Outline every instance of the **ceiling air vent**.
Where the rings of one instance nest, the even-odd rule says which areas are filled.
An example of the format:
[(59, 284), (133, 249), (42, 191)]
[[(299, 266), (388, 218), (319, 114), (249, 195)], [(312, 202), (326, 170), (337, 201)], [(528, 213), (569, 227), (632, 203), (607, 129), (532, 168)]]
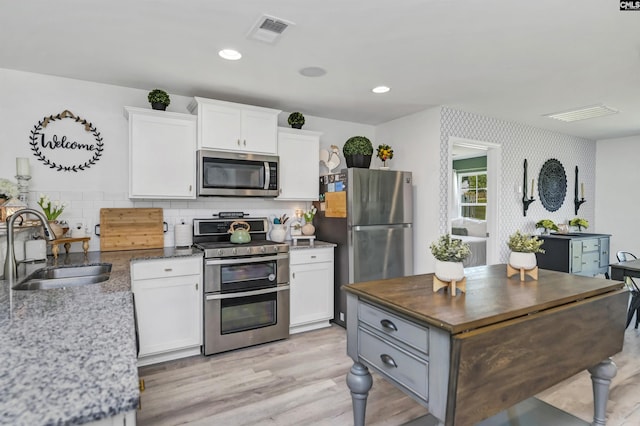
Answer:
[(550, 118), (566, 122), (570, 122), (594, 118), (618, 113), (619, 111), (601, 104), (599, 105), (594, 105), (556, 113), (546, 114), (543, 116)]
[(248, 37), (249, 38), (272, 44), (276, 43), (288, 26), (295, 25), (291, 22), (278, 18), (266, 15), (263, 15), (256, 23), (249, 32)]

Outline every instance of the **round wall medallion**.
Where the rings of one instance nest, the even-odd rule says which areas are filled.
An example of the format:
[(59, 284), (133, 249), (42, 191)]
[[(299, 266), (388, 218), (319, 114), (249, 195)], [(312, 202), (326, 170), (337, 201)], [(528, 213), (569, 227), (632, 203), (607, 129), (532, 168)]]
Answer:
[(551, 212), (556, 211), (562, 206), (565, 198), (567, 186), (567, 180), (565, 171), (563, 165), (557, 159), (550, 159), (545, 162), (542, 167), (539, 176), (539, 184), (538, 189), (540, 200), (546, 210)]

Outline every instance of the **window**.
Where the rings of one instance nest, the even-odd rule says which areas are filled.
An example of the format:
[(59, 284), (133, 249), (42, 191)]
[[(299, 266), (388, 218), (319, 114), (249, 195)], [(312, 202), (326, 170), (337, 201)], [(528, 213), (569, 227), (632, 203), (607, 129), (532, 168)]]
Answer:
[(459, 216), (473, 218), (482, 220), (486, 220), (487, 192), (487, 174), (485, 170), (481, 172), (461, 173), (458, 174), (458, 186), (460, 190), (460, 207)]

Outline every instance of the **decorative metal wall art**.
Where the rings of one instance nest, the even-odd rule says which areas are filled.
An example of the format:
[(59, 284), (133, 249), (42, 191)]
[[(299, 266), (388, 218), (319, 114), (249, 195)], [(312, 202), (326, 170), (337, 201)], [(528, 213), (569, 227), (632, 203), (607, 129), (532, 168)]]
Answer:
[(582, 182), (581, 187), (581, 199), (578, 198), (578, 189), (579, 175), (578, 166), (576, 166), (575, 169), (574, 195), (574, 200), (575, 212), (576, 216), (581, 205), (587, 201), (584, 198), (584, 185)]
[[(101, 158), (104, 148), (103, 139), (93, 124), (65, 109), (61, 114), (46, 116), (36, 124), (31, 131), (30, 140), (31, 149), (35, 157), (49, 167), (57, 171), (74, 172), (83, 171), (91, 167)], [(77, 127), (77, 123), (83, 127)]]
[(561, 162), (556, 159), (548, 159), (543, 165), (540, 171), (538, 188), (540, 200), (546, 210), (551, 212), (556, 211), (562, 206), (566, 195), (567, 185), (566, 173)]
[(530, 204), (536, 200), (533, 198), (534, 182), (532, 179), (531, 195), (530, 198), (527, 198), (527, 168), (528, 164), (527, 163), (527, 159), (525, 159), (524, 162), (523, 185), (522, 190), (523, 188), (523, 196), (522, 200), (523, 204), (523, 215), (525, 217)]

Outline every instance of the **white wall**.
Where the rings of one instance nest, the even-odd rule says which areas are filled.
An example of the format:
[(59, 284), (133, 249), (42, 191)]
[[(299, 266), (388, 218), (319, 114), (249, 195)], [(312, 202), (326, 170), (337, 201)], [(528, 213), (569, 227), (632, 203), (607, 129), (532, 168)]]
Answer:
[(394, 158), (387, 163), (392, 169), (412, 171), (414, 190), (414, 273), (420, 274), (434, 271), (435, 261), (429, 250), (430, 243), (438, 238), (439, 232), (438, 214), (440, 158), (440, 108), (434, 108), (389, 122), (376, 127), (374, 147), (380, 144), (389, 144), (394, 150)]
[[(309, 203), (259, 199), (204, 197), (194, 201), (143, 200), (134, 202), (128, 199), (128, 123), (123, 113), (123, 106), (148, 108), (147, 95), (148, 91), (4, 69), (0, 69), (0, 91), (2, 98), (0, 105), (0, 177), (15, 181), (16, 168), (15, 157), (26, 157), (30, 159), (31, 173), (29, 205), (37, 209), (36, 199), (39, 193), (47, 193), (52, 199), (67, 202), (69, 206), (60, 218), (72, 224), (83, 223), (93, 230), (94, 225), (99, 223), (99, 209), (105, 207), (160, 207), (164, 209), (164, 219), (169, 225), (169, 232), (165, 236), (165, 246), (173, 246), (173, 225), (181, 219), (190, 220), (196, 217), (210, 217), (214, 212), (243, 210), (254, 216), (293, 215), (296, 208), (309, 208)], [(102, 158), (90, 168), (81, 172), (58, 172), (46, 167), (31, 154), (29, 142), (30, 132), (35, 124), (46, 116), (58, 114), (66, 109), (92, 123), (101, 134), (105, 146)], [(322, 131), (321, 144), (326, 147), (334, 143), (341, 148), (348, 137), (355, 135), (373, 135), (373, 126), (308, 116), (305, 130)], [(171, 103), (167, 111), (189, 113), (186, 107), (193, 98), (171, 95)], [(99, 238), (94, 236), (91, 241), (90, 250), (99, 250)], [(288, 113), (282, 113), (278, 119), (285, 127)], [(71, 251), (80, 251), (81, 246), (74, 244)]]
[(637, 163), (640, 156), (640, 135), (630, 137), (597, 141), (596, 146), (597, 155), (596, 166), (596, 194), (595, 215), (599, 231), (611, 234), (610, 262), (618, 262), (615, 255), (616, 251), (629, 251), (640, 257), (640, 228), (637, 221), (640, 210), (640, 199), (637, 195), (635, 184), (640, 182), (640, 168)]
[[(574, 171), (576, 164), (580, 170), (580, 181), (584, 182), (586, 203), (581, 206), (578, 216), (588, 219), (591, 223), (590, 231), (607, 232), (608, 224), (598, 227), (594, 218), (595, 174), (595, 141), (574, 137), (449, 108), (441, 107), (379, 125), (376, 130), (376, 142), (392, 144), (395, 154), (390, 166), (395, 169), (413, 170), (416, 199), (414, 223), (416, 227), (414, 247), (415, 273), (433, 272), (434, 261), (428, 246), (441, 234), (446, 232), (449, 216), (448, 191), (450, 168), (448, 153), (450, 137), (489, 142), (500, 145), (502, 173), (498, 206), (499, 212), (498, 258), (501, 263), (506, 262), (509, 252), (506, 242), (509, 235), (517, 230), (529, 233), (536, 232), (534, 225), (537, 221), (547, 218), (561, 224), (575, 216), (573, 199)], [(564, 202), (560, 209), (554, 212), (547, 211), (540, 202), (536, 183), (534, 197), (537, 201), (531, 205), (525, 218), (522, 211), (522, 195), (515, 190), (523, 181), (523, 160), (528, 159), (528, 177), (538, 181), (539, 171), (546, 160), (556, 158), (563, 164), (567, 178), (567, 191)]]

